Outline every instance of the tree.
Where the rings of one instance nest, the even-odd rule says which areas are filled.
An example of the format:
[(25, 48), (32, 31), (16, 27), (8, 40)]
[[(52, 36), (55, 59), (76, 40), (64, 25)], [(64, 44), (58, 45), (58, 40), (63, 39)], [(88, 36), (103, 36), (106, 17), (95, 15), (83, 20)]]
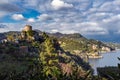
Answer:
[(55, 53), (54, 43), (52, 39), (49, 38), (48, 37), (45, 41), (46, 52), (49, 53)]
[(22, 31), (21, 36), (23, 39), (27, 39), (27, 35), (26, 31)]
[(34, 31), (33, 30), (29, 30), (28, 32), (27, 30), (27, 36), (29, 36), (33, 37), (34, 35)]
[[(118, 63), (118, 68), (119, 72), (118, 70), (119, 74), (119, 80), (120, 78), (120, 63)], [(120, 60), (119, 56), (118, 59)]]
[(44, 39), (45, 40), (50, 37), (44, 32), (43, 31), (42, 36)]
[(48, 37), (44, 32), (45, 42), (44, 40), (45, 51), (40, 53), (40, 60), (42, 61), (43, 67), (43, 72), (47, 78), (52, 78), (57, 79), (61, 77), (59, 77), (61, 73), (59, 66), (58, 62), (59, 64), (58, 55), (56, 52), (56, 50), (54, 46), (54, 42), (52, 38)]
[(13, 35), (7, 35), (7, 40), (10, 41), (14, 41), (14, 39), (15, 39)]

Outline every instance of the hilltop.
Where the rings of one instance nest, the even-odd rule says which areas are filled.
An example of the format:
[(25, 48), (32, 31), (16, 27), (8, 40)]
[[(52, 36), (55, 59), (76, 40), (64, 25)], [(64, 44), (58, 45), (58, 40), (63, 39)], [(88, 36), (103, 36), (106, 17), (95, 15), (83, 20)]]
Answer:
[(79, 56), (66, 51), (60, 46), (59, 41), (55, 38), (46, 34), (45, 32), (38, 33), (37, 31), (31, 29), (33, 28), (29, 25), (26, 25), (22, 31), (18, 32), (10, 32), (4, 33), (5, 37), (5, 38), (1, 40), (0, 47), (0, 62), (1, 60), (0, 67), (0, 79), (5, 80), (11, 80), (9, 79), (18, 80), (40, 80), (38, 79), (47, 80), (67, 80), (71, 79), (76, 80), (81, 79), (85, 80), (86, 79), (90, 79), (92, 75), (93, 70), (92, 69), (88, 62), (84, 60)]
[[(91, 67), (88, 62), (87, 63), (88, 58), (100, 58), (100, 56), (99, 52), (105, 51), (104, 52), (113, 50), (112, 49), (112, 48), (103, 43), (99, 41), (93, 40), (92, 39), (90, 40), (78, 33), (71, 34), (53, 33), (47, 33), (37, 30), (32, 30), (32, 26), (28, 25), (26, 25), (23, 29), (23, 30), (19, 32), (15, 31), (13, 33), (13, 31), (1, 34), (3, 36), (4, 36), (2, 40), (1, 38), (0, 49), (0, 61), (2, 61), (2, 63), (0, 63), (0, 79), (4, 80), (8, 79), (21, 80), (31, 80), (35, 79), (35, 80), (39, 79), (46, 80), (44, 79), (59, 80), (80, 80), (78, 79), (84, 80), (88, 80), (92, 78), (92, 75), (93, 71)], [(7, 66), (6, 67), (6, 68), (3, 67)]]
[(81, 35), (82, 34), (77, 33), (69, 34), (55, 33), (54, 34), (50, 34), (50, 36), (57, 37), (58, 40), (62, 48), (67, 51), (75, 54), (81, 54), (82, 56), (82, 54), (86, 55), (90, 58), (98, 58), (96, 57), (100, 58), (101, 57), (100, 55), (99, 57), (100, 53), (106, 52), (109, 52), (115, 49), (113, 48), (115, 47), (111, 47), (104, 43), (100, 41), (92, 39), (88, 39)]
[[(95, 58), (97, 58), (98, 57), (99, 59), (99, 53), (108, 52), (109, 52), (115, 49), (115, 45), (114, 47), (112, 47), (109, 45), (107, 45), (107, 44), (97, 40), (92, 39), (88, 39), (79, 33), (67, 34), (63, 34), (58, 32), (56, 33), (47, 33), (49, 32), (45, 33), (51, 37), (53, 37), (57, 39), (61, 47), (66, 51), (77, 54), (84, 53), (84, 55), (89, 56), (87, 57), (91, 56), (89, 57), (94, 58), (94, 56), (96, 56)], [(9, 35), (15, 35), (12, 37), (17, 38), (14, 36), (18, 36), (21, 35), (21, 32), (13, 31), (9, 31), (11, 32), (8, 32), (0, 34), (1, 38), (0, 40), (7, 39), (5, 38)], [(33, 34), (34, 33), (38, 33), (34, 35), (35, 40), (37, 37), (40, 38), (42, 38), (38, 35), (42, 35), (43, 32), (39, 30), (34, 30)], [(28, 28), (25, 27), (24, 29), (28, 29), (29, 32), (29, 29), (32, 30), (31, 26), (27, 25), (30, 27)], [(22, 33), (22, 35), (24, 34), (25, 30), (23, 30)], [(24, 37), (25, 37), (25, 36), (21, 36)]]

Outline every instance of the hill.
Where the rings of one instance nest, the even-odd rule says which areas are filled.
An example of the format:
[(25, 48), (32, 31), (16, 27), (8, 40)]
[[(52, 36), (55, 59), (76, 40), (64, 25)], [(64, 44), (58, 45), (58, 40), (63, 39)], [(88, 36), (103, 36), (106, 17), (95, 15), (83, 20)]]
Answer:
[[(99, 56), (99, 53), (103, 52), (107, 52), (111, 51), (115, 49), (115, 45), (114, 47), (112, 47), (107, 44), (97, 40), (92, 39), (88, 39), (83, 36), (82, 35), (78, 33), (68, 34), (63, 34), (58, 32), (56, 33), (48, 33), (46, 34), (57, 39), (60, 45), (64, 50), (72, 53), (78, 54), (85, 53), (83, 54), (89, 57), (90, 56), (92, 58), (96, 57), (95, 58), (99, 57), (98, 58), (102, 56)], [(2, 40), (3, 37), (3, 39), (7, 37), (7, 36), (12, 34), (12, 36), (13, 34), (15, 39), (15, 36), (19, 36), (20, 34), (20, 32), (14, 31), (9, 31), (11, 32), (3, 33), (0, 35)], [(33, 30), (36, 32), (40, 35), (42, 35), (43, 32), (39, 30)]]
[(0, 47), (0, 61), (3, 63), (0, 63), (0, 79), (5, 80), (11, 80), (9, 79), (18, 80), (31, 80), (36, 79), (34, 80), (40, 79), (45, 80), (80, 80), (91, 80), (93, 71), (87, 60), (90, 58), (101, 58), (100, 53), (101, 52), (112, 51), (110, 50), (114, 49), (105, 44), (101, 42), (96, 40), (90, 39), (85, 38), (85, 37), (78, 33), (71, 34), (53, 33), (48, 33), (42, 32), (38, 30), (32, 30), (32, 27), (28, 25), (20, 32), (15, 31), (11, 31), (0, 35), (4, 36), (5, 37), (1, 40)]
[(100, 53), (107, 52), (114, 50), (114, 47), (111, 47), (104, 43), (100, 41), (92, 39), (88, 39), (83, 36), (82, 35), (78, 33), (68, 34), (56, 33), (52, 33), (54, 34), (48, 34), (49, 36), (56, 37), (58, 40), (62, 48), (66, 51), (70, 52), (74, 54), (80, 54), (84, 56), (86, 55), (87, 56), (90, 58), (100, 58), (103, 56), (100, 56)]
[(38, 79), (47, 80), (72, 80), (77, 80), (82, 79), (80, 80), (90, 79), (92, 75), (93, 70), (92, 69), (88, 63), (88, 62), (82, 59), (80, 55), (73, 54), (70, 52), (65, 51), (60, 45), (58, 40), (52, 36), (47, 35), (45, 32), (41, 32), (40, 35), (37, 31), (31, 30), (24, 30), (20, 32), (12, 32), (4, 33), (5, 38), (1, 41), (0, 46), (0, 62), (1, 60), (0, 67), (0, 79), (3, 80), (40, 80)]

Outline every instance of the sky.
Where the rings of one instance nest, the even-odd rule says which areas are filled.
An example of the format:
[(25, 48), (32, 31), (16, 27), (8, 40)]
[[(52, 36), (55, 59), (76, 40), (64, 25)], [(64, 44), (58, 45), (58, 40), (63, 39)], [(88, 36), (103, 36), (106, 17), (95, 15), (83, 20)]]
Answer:
[[(25, 25), (28, 24), (33, 26), (33, 29), (37, 29), (48, 32), (53, 32), (53, 33), (57, 32), (66, 33), (80, 33), (88, 37), (92, 37), (101, 38), (101, 36), (105, 38), (106, 36), (113, 39), (114, 38), (118, 40), (119, 39), (118, 36), (119, 34), (120, 36), (120, 0), (0, 0), (0, 34), (1, 32), (14, 31), (18, 31), (22, 30)], [(117, 37), (114, 36), (116, 36), (117, 34)]]

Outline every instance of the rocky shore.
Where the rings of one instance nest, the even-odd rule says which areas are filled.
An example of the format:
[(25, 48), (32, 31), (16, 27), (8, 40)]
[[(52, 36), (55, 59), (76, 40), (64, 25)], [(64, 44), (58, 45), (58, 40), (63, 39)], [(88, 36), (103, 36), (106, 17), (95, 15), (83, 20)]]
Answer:
[(88, 56), (89, 59), (92, 59), (90, 58), (94, 59), (98, 58), (102, 58), (104, 57), (100, 55), (98, 56)]
[(99, 52), (94, 52), (96, 53), (87, 53), (88, 58), (102, 58), (104, 57), (100, 55)]

